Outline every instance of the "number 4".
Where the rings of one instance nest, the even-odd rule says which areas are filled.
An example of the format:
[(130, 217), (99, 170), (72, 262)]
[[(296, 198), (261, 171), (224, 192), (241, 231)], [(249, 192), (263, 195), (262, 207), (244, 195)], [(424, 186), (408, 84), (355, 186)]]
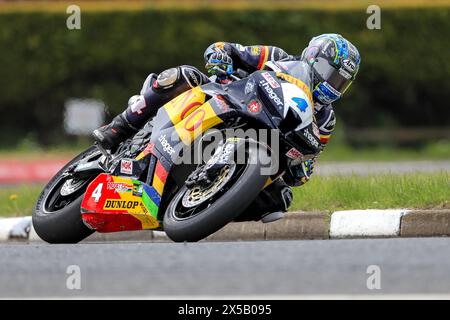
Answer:
[(100, 198), (101, 198), (102, 194), (103, 183), (100, 183), (95, 189), (92, 194), (91, 197), (95, 199), (94, 200), (95, 202), (99, 202)]

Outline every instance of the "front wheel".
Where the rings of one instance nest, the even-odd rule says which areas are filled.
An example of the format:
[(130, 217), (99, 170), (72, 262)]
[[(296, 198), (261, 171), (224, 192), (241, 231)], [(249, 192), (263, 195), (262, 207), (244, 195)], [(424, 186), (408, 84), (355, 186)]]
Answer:
[(39, 197), (33, 212), (32, 217), (33, 227), (40, 238), (49, 243), (76, 243), (91, 235), (94, 231), (85, 226), (82, 220), (80, 209), (82, 200), (86, 189), (88, 185), (96, 175), (83, 178), (75, 178), (68, 174), (68, 171), (81, 160), (94, 161), (98, 159), (101, 155), (97, 148), (93, 146), (80, 154), (60, 170), (46, 186)]
[(235, 164), (231, 164), (224, 166), (217, 176), (210, 188), (206, 188), (194, 187), (188, 188), (184, 186), (179, 190), (170, 203), (165, 213), (164, 220), (164, 229), (168, 237), (172, 240), (178, 242), (186, 241), (191, 242), (198, 241), (217, 231), (234, 219), (255, 199), (264, 186), (268, 176), (261, 173), (261, 166), (258, 155), (258, 149), (256, 145), (250, 145), (247, 155), (247, 163), (242, 165)]

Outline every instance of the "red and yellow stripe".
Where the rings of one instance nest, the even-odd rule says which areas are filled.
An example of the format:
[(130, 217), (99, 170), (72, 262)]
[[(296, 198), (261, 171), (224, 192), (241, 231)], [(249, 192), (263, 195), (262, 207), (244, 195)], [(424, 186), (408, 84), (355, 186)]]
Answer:
[(263, 46), (262, 51), (261, 53), (259, 62), (257, 68), (259, 70), (263, 69), (266, 62), (267, 62), (269, 55), (269, 47), (267, 46)]
[(321, 143), (328, 143), (329, 140), (331, 135), (322, 135), (321, 133), (320, 138)]
[(162, 195), (164, 187), (165, 184), (167, 179), (168, 173), (166, 169), (163, 166), (159, 160), (156, 165), (155, 172), (153, 179), (152, 185), (158, 193), (160, 195)]

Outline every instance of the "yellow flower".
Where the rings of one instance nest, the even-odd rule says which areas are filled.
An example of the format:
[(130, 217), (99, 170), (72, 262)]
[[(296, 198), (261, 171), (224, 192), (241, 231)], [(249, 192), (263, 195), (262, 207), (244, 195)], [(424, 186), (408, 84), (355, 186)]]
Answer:
[(17, 198), (18, 197), (17, 194), (11, 194), (9, 197), (9, 198), (11, 201), (15, 201)]

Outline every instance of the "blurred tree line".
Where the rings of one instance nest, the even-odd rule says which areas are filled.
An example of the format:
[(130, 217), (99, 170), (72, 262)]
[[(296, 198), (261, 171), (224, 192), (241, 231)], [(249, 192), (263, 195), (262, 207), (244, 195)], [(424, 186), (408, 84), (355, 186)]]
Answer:
[(67, 30), (66, 25), (67, 13), (36, 12), (0, 13), (0, 146), (14, 145), (25, 137), (32, 137), (42, 144), (64, 143), (71, 140), (63, 131), (63, 109), (65, 100), (73, 97), (102, 99), (109, 107), (110, 117), (123, 110), (129, 97), (139, 91), (143, 81), (149, 72), (159, 72), (171, 66), (190, 64), (204, 69), (203, 52), (208, 45), (217, 41), (237, 42), (245, 45), (266, 44), (279, 46), (291, 54), (300, 54), (312, 36), (324, 33), (339, 33), (351, 40), (360, 50), (362, 61), (357, 79), (343, 100), (335, 105), (340, 126), (353, 129), (368, 127), (388, 128), (429, 127), (448, 127), (450, 123), (450, 80), (449, 40), (450, 36), (450, 7), (419, 9), (391, 9), (382, 11), (381, 30), (370, 30), (366, 28), (367, 13), (362, 10), (321, 11), (317, 10), (270, 11), (264, 10), (225, 11), (221, 10), (160, 10), (100, 12), (81, 12), (81, 30)]

